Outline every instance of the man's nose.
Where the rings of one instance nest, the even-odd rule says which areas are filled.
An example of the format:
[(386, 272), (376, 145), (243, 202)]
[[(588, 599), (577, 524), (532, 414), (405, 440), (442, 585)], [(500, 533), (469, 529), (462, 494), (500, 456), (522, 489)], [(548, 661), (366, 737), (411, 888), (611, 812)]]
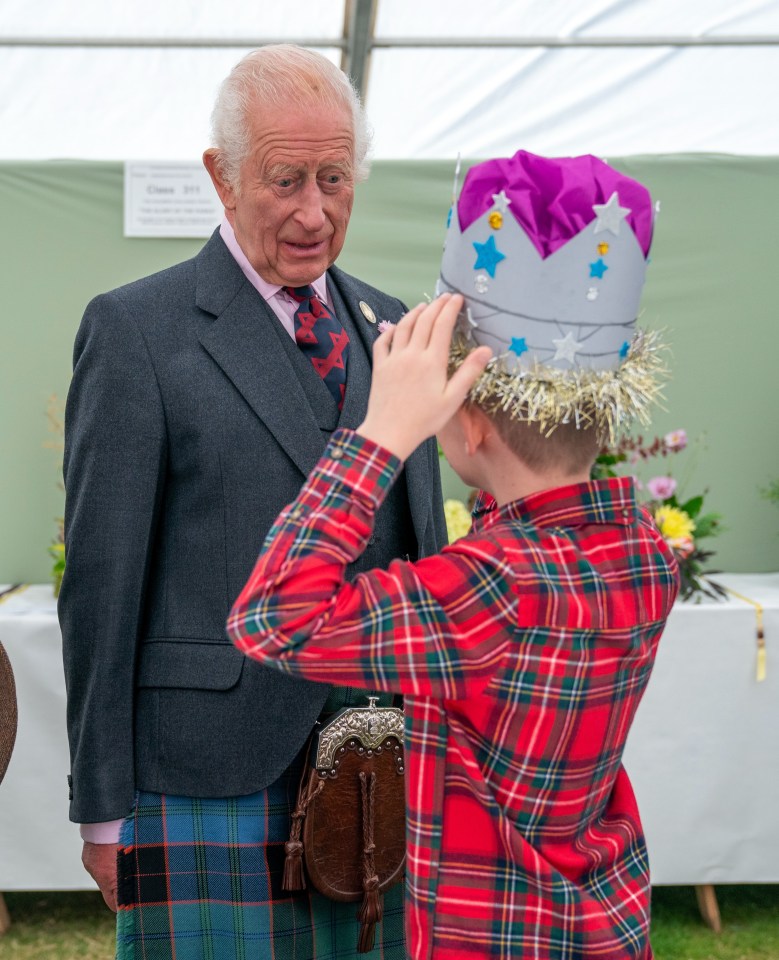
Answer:
[(299, 201), (295, 216), (299, 223), (308, 231), (314, 232), (320, 230), (325, 225), (326, 219), (324, 211), (323, 197), (317, 181), (313, 180), (305, 183), (298, 195)]

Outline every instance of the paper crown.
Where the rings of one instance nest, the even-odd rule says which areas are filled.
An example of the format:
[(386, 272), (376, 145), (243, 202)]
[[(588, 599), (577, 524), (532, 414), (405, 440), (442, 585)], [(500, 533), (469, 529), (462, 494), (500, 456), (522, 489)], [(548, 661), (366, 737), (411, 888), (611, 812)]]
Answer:
[(637, 416), (645, 422), (663, 372), (657, 335), (635, 330), (653, 228), (653, 205), (647, 188), (592, 156), (550, 159), (519, 150), (512, 158), (488, 160), (469, 169), (458, 201), (451, 211), (437, 291), (463, 293), (466, 303), (452, 347), (452, 363), (457, 366), (473, 346), (488, 344), (495, 355), (472, 391), (472, 398), (488, 409), (503, 408), (519, 419), (539, 422), (542, 428), (573, 420), (581, 427), (594, 425), (613, 439), (616, 427)]

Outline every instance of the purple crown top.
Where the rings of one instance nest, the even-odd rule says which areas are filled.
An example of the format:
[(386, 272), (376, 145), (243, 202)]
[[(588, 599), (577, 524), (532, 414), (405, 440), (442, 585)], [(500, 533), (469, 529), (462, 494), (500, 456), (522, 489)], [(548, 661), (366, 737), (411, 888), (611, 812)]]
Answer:
[(508, 209), (545, 259), (597, 218), (592, 204), (606, 204), (616, 191), (619, 205), (631, 209), (626, 218), (646, 256), (652, 243), (653, 211), (649, 191), (638, 182), (622, 174), (592, 155), (564, 158), (546, 158), (520, 150), (511, 158), (492, 159), (474, 166), (467, 172), (458, 203), (458, 213), (461, 231), (495, 206), (493, 195), (503, 191), (510, 202)]

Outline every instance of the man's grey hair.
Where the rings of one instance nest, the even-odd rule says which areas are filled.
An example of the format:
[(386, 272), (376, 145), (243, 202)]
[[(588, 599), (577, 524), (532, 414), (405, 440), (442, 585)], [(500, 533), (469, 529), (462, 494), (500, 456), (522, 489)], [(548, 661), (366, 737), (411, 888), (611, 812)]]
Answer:
[(251, 148), (248, 118), (250, 108), (267, 106), (273, 108), (295, 105), (301, 102), (320, 106), (345, 108), (351, 114), (354, 137), (354, 177), (357, 182), (366, 179), (370, 168), (369, 152), (371, 132), (366, 115), (358, 94), (348, 77), (328, 59), (314, 51), (289, 44), (278, 44), (260, 48), (243, 57), (221, 84), (211, 118), (212, 140), (219, 153), (218, 162), (222, 176), (233, 189), (240, 193), (240, 169)]

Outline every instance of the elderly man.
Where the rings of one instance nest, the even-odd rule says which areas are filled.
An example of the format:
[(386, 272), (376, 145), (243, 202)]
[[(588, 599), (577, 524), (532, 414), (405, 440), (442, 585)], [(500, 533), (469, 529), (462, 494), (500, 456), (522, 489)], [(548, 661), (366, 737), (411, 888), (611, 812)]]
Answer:
[[(335, 904), (309, 892), (291, 895), (281, 889), (284, 851), (307, 739), (318, 718), (363, 695), (284, 677), (244, 659), (225, 638), (225, 619), (280, 508), (294, 497), (337, 425), (356, 427), (364, 417), (370, 378), (370, 351), (381, 321), (397, 322), (405, 308), (396, 300), (333, 267), (344, 243), (356, 181), (366, 175), (367, 125), (358, 99), (347, 79), (325, 57), (284, 44), (255, 51), (240, 62), (222, 85), (213, 116), (214, 145), (203, 157), (225, 209), (224, 221), (196, 258), (96, 298), (87, 308), (75, 345), (73, 382), (68, 401), (65, 462), (67, 568), (60, 599), (72, 758), (71, 818), (82, 825), (84, 863), (117, 915), (118, 958), (230, 959), (241, 957), (351, 958), (357, 942), (355, 904)], [(362, 567), (433, 553), (445, 542), (436, 447), (430, 444), (413, 455), (384, 507)], [(373, 954), (403, 956), (401, 895), (391, 890)]]

